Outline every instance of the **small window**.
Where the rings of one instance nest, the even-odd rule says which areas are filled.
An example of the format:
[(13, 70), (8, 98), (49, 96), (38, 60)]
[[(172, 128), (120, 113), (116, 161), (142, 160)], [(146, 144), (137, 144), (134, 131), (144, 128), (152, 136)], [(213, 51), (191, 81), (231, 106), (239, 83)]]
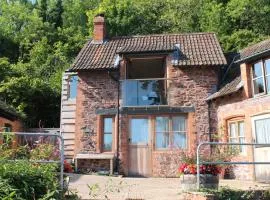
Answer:
[(253, 88), (254, 96), (262, 94), (270, 93), (270, 59), (268, 59), (255, 63), (252, 67), (252, 74)]
[(78, 80), (78, 76), (74, 75), (72, 75), (71, 77), (70, 75), (69, 82), (69, 99), (75, 99), (77, 95), (77, 88)]
[(4, 125), (4, 132), (12, 132), (12, 125), (7, 123)]
[(253, 65), (253, 80), (254, 94), (257, 95), (263, 93), (265, 93), (264, 79), (263, 72), (263, 66), (262, 62), (259, 62)]
[(112, 147), (113, 133), (113, 119), (111, 118), (104, 118), (103, 136), (103, 150), (106, 151), (112, 151)]
[(186, 133), (187, 135), (186, 126), (186, 117), (182, 116), (175, 116), (171, 117), (156, 117), (156, 149), (160, 149), (181, 148), (185, 148), (187, 147), (186, 142), (187, 142)]
[[(234, 122), (230, 122), (229, 125), (229, 142), (234, 143), (241, 143), (239, 144), (245, 143), (244, 125), (244, 121), (238, 121)], [(239, 150), (241, 153), (245, 152), (245, 146), (241, 145), (239, 146)]]

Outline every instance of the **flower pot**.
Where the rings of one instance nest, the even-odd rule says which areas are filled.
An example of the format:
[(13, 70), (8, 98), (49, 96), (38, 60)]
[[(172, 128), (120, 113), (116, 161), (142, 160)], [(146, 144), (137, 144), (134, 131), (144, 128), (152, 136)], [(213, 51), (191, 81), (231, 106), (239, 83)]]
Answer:
[[(192, 174), (183, 174), (185, 175), (181, 175), (180, 180), (180, 186), (182, 191), (192, 191), (197, 189), (197, 176)], [(203, 188), (217, 189), (219, 184), (219, 178), (220, 177), (209, 174), (204, 174), (200, 175), (200, 187)]]

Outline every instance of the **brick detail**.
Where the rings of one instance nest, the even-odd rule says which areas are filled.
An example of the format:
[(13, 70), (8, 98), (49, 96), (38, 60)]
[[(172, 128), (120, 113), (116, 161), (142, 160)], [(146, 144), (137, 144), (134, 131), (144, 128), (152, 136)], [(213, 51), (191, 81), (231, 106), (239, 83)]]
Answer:
[(96, 16), (93, 21), (94, 25), (93, 38), (95, 42), (103, 42), (106, 36), (106, 31), (105, 20), (103, 16)]
[(0, 118), (0, 129), (1, 129), (0, 131), (3, 131), (3, 126), (4, 128), (5, 124), (10, 124), (12, 127), (12, 132), (22, 132), (23, 130), (23, 125), (21, 121), (20, 120), (16, 120), (12, 121), (8, 119), (1, 117)]
[(110, 160), (106, 159), (102, 160), (98, 159), (99, 160), (79, 159), (78, 162), (78, 166), (80, 166), (80, 170), (82, 171), (86, 170), (90, 172), (97, 172), (101, 170), (104, 170), (109, 171), (110, 169)]

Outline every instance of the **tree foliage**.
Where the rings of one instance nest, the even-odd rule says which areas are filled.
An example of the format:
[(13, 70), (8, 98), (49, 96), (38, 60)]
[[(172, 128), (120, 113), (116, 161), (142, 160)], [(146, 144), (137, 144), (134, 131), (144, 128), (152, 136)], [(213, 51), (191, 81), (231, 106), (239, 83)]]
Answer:
[(46, 127), (59, 127), (61, 82), (62, 72), (67, 69), (87, 39), (91, 37), (93, 32), (93, 18), (98, 14), (102, 13), (106, 15), (107, 31), (109, 36), (148, 34), (193, 32), (215, 32), (219, 39), (225, 52), (238, 51), (250, 44), (269, 37), (270, 29), (270, 0), (150, 0), (35, 0), (0, 0), (0, 93), (1, 99), (12, 105), (18, 110), (27, 114), (26, 125), (36, 128), (40, 123)]

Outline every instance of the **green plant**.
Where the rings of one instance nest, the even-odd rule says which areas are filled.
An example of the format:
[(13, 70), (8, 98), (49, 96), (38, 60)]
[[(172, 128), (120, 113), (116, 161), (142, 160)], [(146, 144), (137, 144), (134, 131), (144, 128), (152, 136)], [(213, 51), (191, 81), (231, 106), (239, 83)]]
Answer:
[(205, 189), (201, 189), (200, 191), (205, 193), (212, 194), (215, 196), (215, 199), (222, 200), (269, 200), (270, 198), (270, 190), (252, 190), (254, 189), (246, 190), (240, 190), (232, 189), (225, 187), (220, 188), (222, 189), (217, 190)]
[(58, 149), (54, 146), (50, 144), (38, 144), (35, 148), (31, 150), (30, 154), (30, 158), (33, 160), (52, 160), (59, 159), (59, 153)]
[(16, 190), (16, 193), (20, 198), (29, 200), (42, 199), (50, 199), (53, 197), (60, 196), (59, 187), (59, 181), (57, 175), (57, 165), (51, 164), (34, 164), (27, 161), (18, 161), (14, 162), (4, 161), (0, 166), (0, 178), (4, 179), (9, 185)]

